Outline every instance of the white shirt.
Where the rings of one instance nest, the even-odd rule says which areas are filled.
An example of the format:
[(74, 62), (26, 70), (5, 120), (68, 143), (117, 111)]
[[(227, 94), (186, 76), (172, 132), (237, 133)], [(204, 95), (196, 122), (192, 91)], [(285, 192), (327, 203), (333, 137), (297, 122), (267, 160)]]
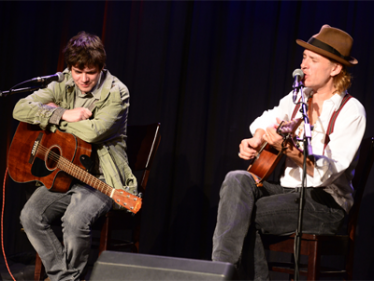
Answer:
[[(306, 179), (307, 181), (305, 186), (314, 187), (324, 187), (324, 190), (332, 195), (336, 202), (348, 213), (353, 204), (353, 191), (352, 180), (354, 173), (354, 169), (357, 164), (357, 152), (364, 134), (366, 125), (366, 117), (365, 110), (361, 103), (355, 98), (351, 98), (345, 105), (340, 112), (336, 120), (333, 133), (329, 135), (330, 139), (324, 152), (325, 133), (332, 115), (339, 107), (345, 94), (344, 92), (340, 94), (335, 94), (329, 99), (324, 101), (321, 114), (316, 121), (313, 128), (311, 144), (315, 159), (314, 177), (307, 175)], [(250, 130), (253, 136), (257, 128), (265, 129), (274, 124), (277, 118), (282, 120), (289, 121), (292, 116), (295, 105), (292, 100), (292, 92), (281, 99), (279, 105), (270, 110), (266, 111), (250, 125)], [(302, 175), (302, 168), (295, 164), (291, 159), (287, 158), (285, 171), (280, 181), (282, 186), (294, 188), (301, 187)], [(304, 93), (307, 99), (312, 93), (312, 89), (304, 88)], [(294, 118), (302, 118), (301, 113), (299, 111)]]

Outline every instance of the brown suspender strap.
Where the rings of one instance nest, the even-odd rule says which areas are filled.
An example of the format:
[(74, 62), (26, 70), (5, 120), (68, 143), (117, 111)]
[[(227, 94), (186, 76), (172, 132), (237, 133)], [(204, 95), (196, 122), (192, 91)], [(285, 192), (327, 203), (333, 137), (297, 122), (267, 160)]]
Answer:
[(298, 102), (295, 107), (291, 117), (291, 121), (292, 120), (294, 119), (296, 115), (298, 110), (299, 110), (300, 106), (301, 96)]
[[(353, 97), (350, 94), (346, 93), (342, 100), (342, 101), (338, 109), (333, 113), (331, 117), (326, 131), (326, 135), (325, 140), (323, 154), (324, 152), (326, 147), (330, 140), (329, 136), (334, 130), (334, 126), (337, 118), (341, 110), (348, 101), (348, 100)], [(293, 120), (294, 119), (300, 107), (301, 96), (293, 111), (291, 120)], [(308, 105), (310, 108), (311, 101), (310, 97), (308, 101)]]
[(326, 135), (325, 139), (324, 148), (323, 152), (324, 152), (326, 147), (330, 140), (329, 136), (334, 130), (334, 126), (337, 118), (341, 110), (348, 101), (348, 100), (352, 98), (352, 97), (350, 94), (346, 93), (338, 109), (333, 113), (331, 117), (326, 131)]
[[(301, 97), (300, 97), (298, 102), (295, 107), (291, 117), (291, 119), (292, 121), (295, 117), (300, 107), (301, 103)], [(308, 108), (310, 107), (312, 99), (311, 98), (310, 96), (308, 99)], [(307, 109), (308, 111), (310, 110), (308, 109)]]

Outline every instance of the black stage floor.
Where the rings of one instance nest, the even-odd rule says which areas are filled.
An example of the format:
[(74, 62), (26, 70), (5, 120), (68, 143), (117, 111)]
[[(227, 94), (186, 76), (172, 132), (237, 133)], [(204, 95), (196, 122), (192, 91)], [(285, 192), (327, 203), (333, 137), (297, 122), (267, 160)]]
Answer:
[[(17, 256), (13, 257), (7, 257), (9, 267), (15, 280), (19, 281), (24, 280), (33, 280), (34, 267), (35, 261), (35, 253), (23, 253)], [(0, 268), (1, 280), (13, 280), (7, 269), (4, 258), (2, 254), (0, 264)]]
[[(8, 264), (10, 269), (13, 276), (16, 281), (30, 281), (34, 280), (35, 253), (36, 252), (26, 252), (13, 257), (8, 257)], [(13, 281), (13, 279), (9, 273), (4, 260), (3, 255), (1, 255), (0, 266), (0, 280)], [(97, 257), (95, 257), (90, 259), (88, 266), (88, 271), (86, 277), (86, 281), (89, 280), (90, 274)]]

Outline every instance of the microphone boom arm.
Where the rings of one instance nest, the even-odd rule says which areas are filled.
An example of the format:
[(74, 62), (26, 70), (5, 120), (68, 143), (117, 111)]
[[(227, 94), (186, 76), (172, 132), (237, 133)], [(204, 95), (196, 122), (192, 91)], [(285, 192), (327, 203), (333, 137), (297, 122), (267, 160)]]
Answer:
[(27, 87), (23, 88), (13, 89), (6, 91), (0, 91), (0, 97), (6, 97), (14, 94), (26, 92), (38, 90), (39, 89), (43, 87), (41, 86), (37, 86), (33, 87)]
[[(5, 97), (12, 94), (25, 92), (32, 91), (42, 88), (45, 88), (50, 82), (55, 81), (59, 83), (63, 81), (64, 77), (63, 73), (59, 72), (55, 73), (57, 74), (45, 76), (33, 78), (33, 79), (26, 80), (17, 84), (12, 87), (7, 91), (0, 91), (0, 97)], [(15, 88), (30, 82), (36, 82), (41, 84), (38, 86), (21, 88), (17, 89), (13, 89)]]

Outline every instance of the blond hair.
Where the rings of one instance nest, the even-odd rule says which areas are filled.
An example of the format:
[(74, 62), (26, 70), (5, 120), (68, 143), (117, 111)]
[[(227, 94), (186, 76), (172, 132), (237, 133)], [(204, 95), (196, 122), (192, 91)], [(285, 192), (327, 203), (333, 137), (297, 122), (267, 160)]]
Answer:
[(351, 75), (347, 70), (345, 67), (343, 67), (341, 72), (337, 75), (333, 77), (333, 83), (336, 90), (336, 93), (341, 93), (346, 91), (351, 85), (352, 76)]

